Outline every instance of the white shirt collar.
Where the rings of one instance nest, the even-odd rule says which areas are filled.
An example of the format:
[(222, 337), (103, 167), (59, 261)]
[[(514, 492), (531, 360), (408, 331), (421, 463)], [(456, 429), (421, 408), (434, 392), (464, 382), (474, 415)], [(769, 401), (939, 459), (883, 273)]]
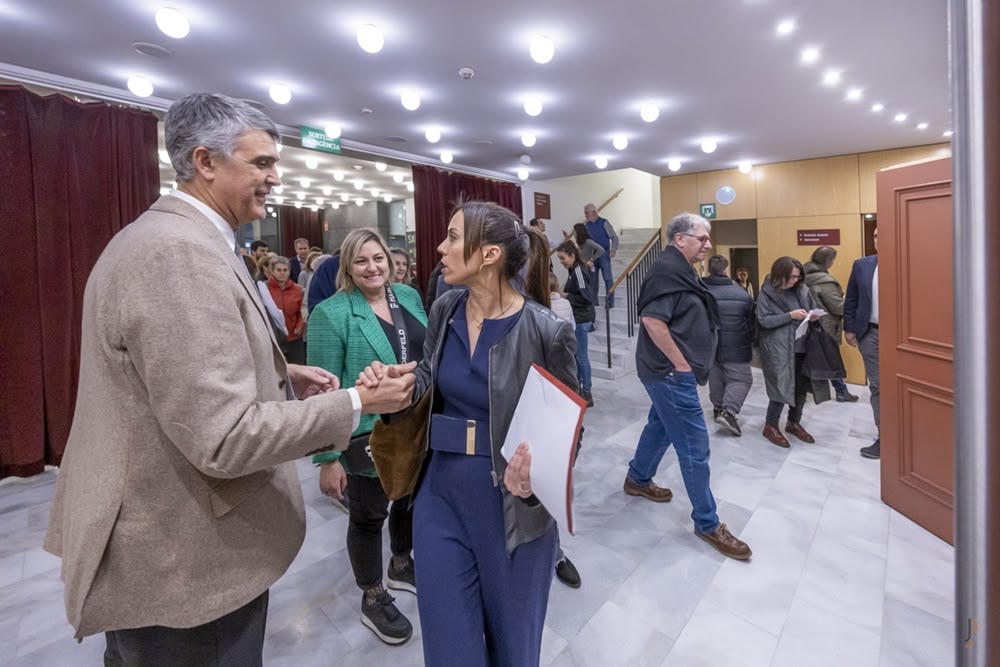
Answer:
[(206, 204), (191, 195), (175, 189), (172, 189), (170, 194), (193, 206), (201, 213), (207, 217), (217, 228), (226, 240), (230, 248), (235, 250), (236, 244), (235, 234), (232, 228), (221, 215)]

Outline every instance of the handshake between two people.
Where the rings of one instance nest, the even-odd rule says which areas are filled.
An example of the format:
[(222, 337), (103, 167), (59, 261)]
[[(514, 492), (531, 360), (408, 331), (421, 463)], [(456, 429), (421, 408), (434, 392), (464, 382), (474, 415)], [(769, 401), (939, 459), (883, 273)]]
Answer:
[[(355, 386), (362, 404), (362, 412), (369, 414), (388, 414), (397, 412), (411, 405), (415, 377), (412, 373), (418, 362), (388, 366), (376, 361), (361, 374), (364, 378), (368, 373), (373, 378), (373, 382), (362, 382), (360, 377)], [(301, 400), (317, 394), (335, 391), (341, 388), (341, 382), (337, 376), (319, 367), (289, 364), (287, 370), (295, 395)]]

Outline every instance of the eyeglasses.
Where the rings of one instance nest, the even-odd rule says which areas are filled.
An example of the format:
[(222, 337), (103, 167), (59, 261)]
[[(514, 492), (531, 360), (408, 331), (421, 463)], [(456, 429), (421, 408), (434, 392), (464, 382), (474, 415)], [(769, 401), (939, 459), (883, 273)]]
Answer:
[(682, 235), (687, 236), (693, 238), (698, 241), (701, 245), (705, 245), (710, 242), (710, 237), (706, 235), (698, 236), (693, 234), (680, 232)]

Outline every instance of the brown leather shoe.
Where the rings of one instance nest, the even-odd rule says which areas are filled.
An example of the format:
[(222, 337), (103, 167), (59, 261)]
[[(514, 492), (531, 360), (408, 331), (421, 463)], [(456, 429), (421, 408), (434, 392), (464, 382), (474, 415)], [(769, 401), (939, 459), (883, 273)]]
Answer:
[(770, 424), (765, 424), (762, 434), (771, 442), (780, 447), (787, 448), (791, 447), (788, 441), (777, 427)]
[(695, 534), (725, 556), (738, 560), (748, 560), (752, 557), (752, 552), (748, 545), (731, 534), (726, 525), (723, 523), (711, 533), (704, 533), (694, 530)]
[(786, 422), (785, 431), (790, 434), (807, 443), (815, 443), (815, 439), (802, 427), (800, 423), (788, 421)]
[(667, 502), (671, 501), (673, 495), (671, 489), (664, 487), (660, 487), (651, 481), (648, 485), (641, 486), (633, 482), (630, 478), (626, 477), (623, 487), (624, 492), (629, 495), (636, 496), (641, 496), (655, 502)]

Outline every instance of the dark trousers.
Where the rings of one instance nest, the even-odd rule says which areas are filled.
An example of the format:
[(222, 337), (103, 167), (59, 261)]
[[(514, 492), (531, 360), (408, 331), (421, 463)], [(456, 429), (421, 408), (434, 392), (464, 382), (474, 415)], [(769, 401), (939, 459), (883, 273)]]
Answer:
[[(802, 374), (802, 366), (805, 354), (798, 352), (795, 356), (795, 404), (789, 406), (788, 421), (797, 423), (801, 421), (802, 413), (811, 381)], [(784, 404), (778, 401), (770, 400), (768, 406), (766, 416), (766, 423), (778, 427)]]
[(223, 667), (261, 667), (268, 601), (268, 590), (245, 606), (208, 623), (191, 628), (172, 628), (155, 626), (106, 632), (106, 648), (104, 661), (105, 667), (174, 667), (184, 665)]
[(409, 555), (412, 549), (413, 516), (408, 497), (393, 502), (390, 511), (388, 499), (378, 478), (361, 475), (348, 475), (349, 513), (349, 524), (347, 534), (348, 554), (357, 584), (363, 590), (382, 584), (382, 529), (387, 517), (389, 525), (390, 548), (393, 555)]
[(506, 666), (530, 667), (539, 665), (542, 634), (559, 538), (555, 525), (538, 539), (522, 544), (507, 556), (501, 490), (492, 483), (490, 457), (433, 451), (414, 505), (414, 551), (419, 608), (425, 662), (428, 667), (453, 666), (469, 667)]
[(282, 351), (288, 363), (304, 365), (306, 362), (306, 344), (304, 338), (300, 338), (290, 341), (286, 341), (282, 347)]

